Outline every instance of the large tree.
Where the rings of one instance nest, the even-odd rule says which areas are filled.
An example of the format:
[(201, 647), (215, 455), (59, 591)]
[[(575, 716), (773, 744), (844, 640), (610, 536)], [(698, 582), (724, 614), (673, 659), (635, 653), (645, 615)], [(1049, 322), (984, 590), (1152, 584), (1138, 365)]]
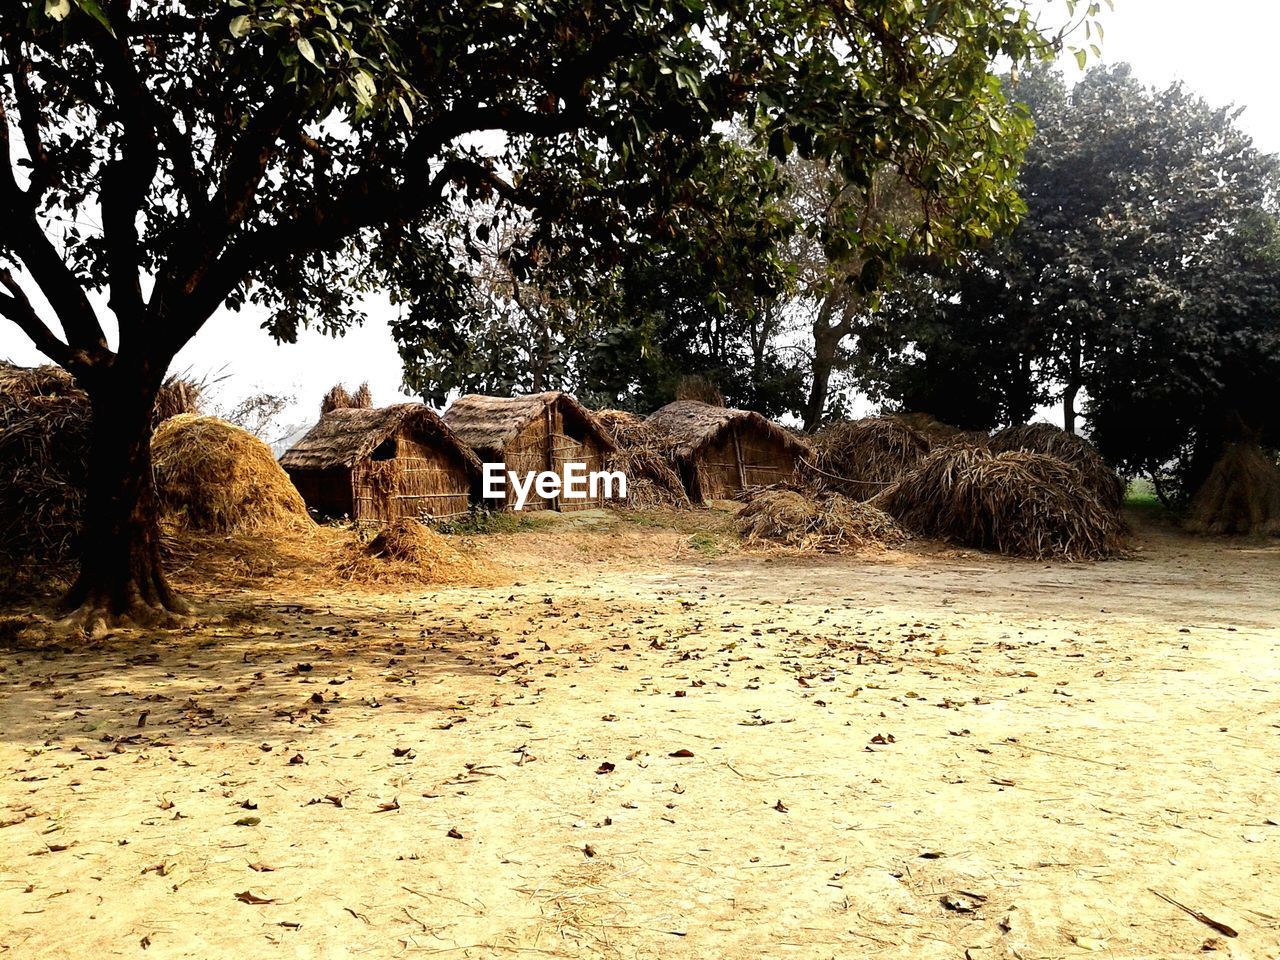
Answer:
[(1162, 478), (1172, 462), (1184, 484), (1193, 486), (1230, 432), (1274, 438), (1280, 423), (1272, 403), (1262, 402), (1280, 362), (1280, 247), (1277, 243), (1277, 162), (1259, 152), (1236, 124), (1233, 110), (1212, 107), (1182, 87), (1145, 88), (1125, 65), (1094, 68), (1071, 87), (1057, 71), (1030, 71), (1013, 90), (1032, 112), (1038, 128), (1019, 178), (1028, 211), (1012, 234), (903, 286), (868, 323), (861, 342), (868, 355), (887, 358), (866, 371), (863, 384), (889, 403), (922, 408), (945, 418), (963, 414), (974, 427), (1021, 421), (1038, 405), (1057, 401), (1070, 431), (1087, 415), (1092, 436), (1117, 464)]
[(173, 357), (221, 306), (261, 308), (269, 331), (288, 341), (306, 324), (335, 331), (358, 319), (359, 294), (383, 286), (414, 315), (448, 317), (467, 293), (439, 229), (455, 201), (470, 199), (524, 205), (539, 214), (531, 247), (572, 239), (602, 249), (627, 232), (627, 206), (670, 195), (721, 122), (747, 115), (765, 127), (776, 157), (795, 151), (836, 164), (856, 184), (888, 163), (904, 168), (924, 192), (954, 195), (961, 183), (977, 187), (969, 200), (977, 217), (1007, 216), (1007, 186), (1020, 152), (1023, 124), (988, 81), (987, 64), (998, 53), (1023, 60), (1048, 46), (1020, 4), (1007, 0), (871, 0), (854, 4), (776, 0), (227, 0), (48, 0), (5, 4), (0, 13), (0, 259), (0, 311), (89, 392), (94, 418), (81, 573), (67, 599), (87, 622), (122, 617), (141, 620), (184, 608), (162, 574), (150, 481), (150, 404)]

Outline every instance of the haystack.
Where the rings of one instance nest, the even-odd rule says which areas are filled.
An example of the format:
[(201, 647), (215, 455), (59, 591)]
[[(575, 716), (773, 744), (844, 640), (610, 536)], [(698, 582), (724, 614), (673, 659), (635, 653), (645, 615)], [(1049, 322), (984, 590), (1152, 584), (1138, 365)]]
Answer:
[(917, 533), (1014, 556), (1076, 560), (1105, 558), (1123, 551), (1124, 530), (1118, 511), (1099, 497), (1074, 466), (1049, 455), (1019, 451), (996, 453), (977, 445), (960, 444), (939, 449), (926, 457), (919, 467), (872, 501)]
[(674, 440), (640, 416), (626, 411), (606, 409), (595, 412), (596, 418), (617, 443), (617, 449), (605, 458), (606, 469), (622, 471), (628, 478), (628, 494), (625, 505), (636, 508), (665, 507), (683, 508), (691, 505), (673, 461)]
[(1106, 462), (1093, 445), (1083, 438), (1045, 421), (1030, 424), (1005, 428), (994, 434), (988, 443), (994, 452), (1021, 451), (1048, 455), (1071, 464), (1078, 470), (1083, 480), (1108, 508), (1118, 510), (1123, 502), (1127, 485)]
[(352, 543), (338, 562), (338, 576), (344, 581), (370, 583), (383, 581), (406, 580), (427, 583), (451, 583), (471, 578), (475, 572), (475, 565), (451, 545), (445, 536), (410, 518), (400, 518), (387, 524), (367, 543)]
[(753, 545), (771, 544), (824, 552), (840, 552), (860, 549), (872, 545), (896, 545), (906, 541), (907, 534), (890, 515), (871, 505), (836, 494), (814, 498), (794, 489), (771, 488), (756, 493), (738, 515), (740, 534), (744, 542)]
[(691, 400), (721, 407), (725, 407), (725, 399), (722, 393), (712, 380), (703, 374), (688, 374), (681, 377), (677, 383), (675, 390), (675, 400)]
[(914, 430), (935, 446), (959, 440), (969, 435), (963, 430), (945, 423), (930, 414), (921, 412), (896, 412), (887, 416), (906, 425)]
[(930, 440), (900, 419), (893, 417), (873, 417), (852, 421), (840, 421), (822, 430), (815, 439), (816, 454), (814, 464), (817, 482), (823, 486), (861, 500), (869, 499), (916, 467), (930, 451)]
[(64, 561), (74, 554), (80, 529), (86, 487), (91, 411), (87, 396), (66, 372), (55, 366), (23, 368), (0, 363), (0, 552), (12, 558), (32, 558), (42, 561)]
[(1227, 447), (1192, 501), (1186, 527), (1196, 533), (1222, 535), (1280, 536), (1280, 468), (1275, 459), (1255, 444), (1235, 443)]
[(756, 412), (715, 406), (694, 400), (680, 400), (667, 405), (650, 415), (646, 422), (671, 439), (673, 458), (690, 499), (694, 504), (716, 499), (731, 499), (741, 491), (757, 486), (771, 486), (794, 478), (802, 460), (812, 456), (811, 450), (803, 440)]
[(205, 382), (193, 380), (189, 377), (180, 377), (172, 374), (163, 382), (158, 392), (153, 409), (152, 422), (153, 429), (166, 420), (181, 414), (200, 414), (206, 387)]
[(265, 443), (243, 430), (217, 418), (183, 414), (161, 423), (152, 438), (152, 456), (157, 498), (164, 518), (181, 528), (226, 534), (311, 527), (305, 503)]

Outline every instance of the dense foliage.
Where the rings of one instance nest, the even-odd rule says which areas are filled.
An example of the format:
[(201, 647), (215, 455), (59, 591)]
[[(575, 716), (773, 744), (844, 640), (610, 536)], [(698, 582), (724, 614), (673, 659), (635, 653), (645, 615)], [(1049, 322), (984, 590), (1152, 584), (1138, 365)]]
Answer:
[(952, 269), (919, 272), (865, 324), (859, 359), (862, 382), (878, 397), (899, 406), (925, 410), (977, 428), (1024, 421), (1040, 403), (1061, 402), (1069, 427), (1083, 414), (1091, 434), (1114, 463), (1173, 484), (1193, 488), (1228, 440), (1250, 437), (1277, 444), (1280, 410), (1268, 397), (1280, 372), (1280, 224), (1277, 218), (1278, 163), (1255, 149), (1229, 109), (1214, 109), (1179, 86), (1154, 91), (1139, 84), (1125, 67), (1095, 68), (1069, 90), (1058, 73), (1033, 72), (1015, 90), (1032, 110), (1039, 128), (1019, 179), (1029, 211), (1013, 234), (966, 256)]

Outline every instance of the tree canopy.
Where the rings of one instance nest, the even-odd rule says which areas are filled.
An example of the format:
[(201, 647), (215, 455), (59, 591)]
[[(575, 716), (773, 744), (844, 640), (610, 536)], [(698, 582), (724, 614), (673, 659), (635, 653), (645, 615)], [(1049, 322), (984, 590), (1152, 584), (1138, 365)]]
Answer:
[(1157, 90), (1144, 87), (1125, 66), (1093, 69), (1070, 89), (1056, 72), (1032, 71), (1015, 88), (1039, 127), (1019, 178), (1028, 211), (1013, 233), (963, 257), (953, 268), (919, 274), (866, 323), (862, 382), (889, 403), (945, 414), (961, 410), (967, 426), (987, 427), (1026, 419), (1039, 403), (1061, 402), (1070, 428), (1084, 415), (1094, 438), (1116, 464), (1194, 486), (1232, 432), (1276, 438), (1275, 406), (1264, 399), (1280, 360), (1280, 249), (1277, 245), (1277, 162), (1256, 150), (1228, 108), (1213, 108), (1180, 86)]

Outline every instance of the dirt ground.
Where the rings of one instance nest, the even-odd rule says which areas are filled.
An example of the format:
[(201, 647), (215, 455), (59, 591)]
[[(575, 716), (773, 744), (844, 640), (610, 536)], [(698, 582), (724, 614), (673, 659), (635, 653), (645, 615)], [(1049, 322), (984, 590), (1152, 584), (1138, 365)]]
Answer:
[(206, 619), (178, 632), (121, 634), (73, 649), (31, 648), (15, 640), (0, 655), (0, 956), (256, 958), (260, 957), (909, 958), (1280, 956), (1280, 546), (1196, 540), (1148, 526), (1136, 560), (1058, 566), (922, 548), (848, 558), (742, 554), (708, 521), (582, 516), (523, 533), (477, 538), (469, 549), (502, 562), (483, 585), (352, 590), (314, 584), (268, 565), (216, 590), (193, 583)]

